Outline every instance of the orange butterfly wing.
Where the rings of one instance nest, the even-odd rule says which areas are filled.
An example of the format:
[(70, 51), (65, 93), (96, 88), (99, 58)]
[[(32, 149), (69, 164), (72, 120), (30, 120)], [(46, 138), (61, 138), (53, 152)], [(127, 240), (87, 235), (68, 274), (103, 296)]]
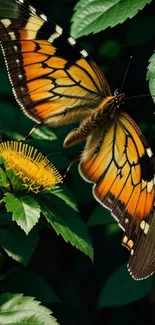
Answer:
[[(110, 210), (112, 214), (116, 219), (125, 232), (122, 242), (131, 252), (129, 263), (129, 268), (131, 273), (134, 278), (141, 278), (145, 276), (146, 269), (152, 264), (152, 258), (155, 262), (155, 250), (153, 245), (149, 246), (150, 230), (150, 222), (155, 222), (151, 217), (155, 196), (154, 176), (155, 166), (155, 161), (152, 153), (144, 137), (135, 122), (125, 112), (118, 113), (105, 134), (103, 126), (99, 127), (92, 133), (88, 137), (79, 168), (80, 173), (85, 180), (89, 182), (95, 183), (93, 189), (93, 193), (97, 201)], [(150, 253), (144, 261), (143, 248), (145, 243), (145, 251)], [(149, 237), (146, 236), (149, 232)]]
[[(17, 101), (28, 116), (39, 124), (58, 126), (78, 121), (82, 121), (79, 128), (70, 132), (65, 141), (66, 146), (77, 142), (86, 139), (86, 146), (81, 159), (79, 170), (84, 179), (95, 184), (93, 190), (95, 198), (104, 206), (109, 209), (125, 232), (122, 242), (130, 251), (129, 270), (134, 278), (139, 279), (146, 277), (155, 270), (155, 238), (154, 234), (155, 216), (153, 209), (155, 194), (154, 179), (155, 163), (151, 150), (141, 132), (132, 119), (125, 113), (119, 113), (119, 102), (116, 104), (116, 97), (112, 96), (105, 78), (99, 68), (89, 56), (87, 52), (80, 47), (73, 38), (65, 35), (61, 27), (48, 20), (46, 16), (38, 11), (25, 0), (1, 0), (0, 5), (0, 41), (14, 94)], [(114, 121), (110, 119), (112, 111), (115, 116)]]
[(72, 37), (65, 36), (61, 27), (49, 21), (45, 15), (37, 11), (27, 1), (13, 0), (2, 0), (0, 3), (0, 40), (14, 94), (17, 101), (28, 116), (37, 122), (48, 125), (63, 125), (77, 121), (88, 115), (90, 110), (95, 109), (104, 97), (110, 94), (110, 90), (105, 78), (97, 66), (89, 56), (86, 51), (81, 48)]

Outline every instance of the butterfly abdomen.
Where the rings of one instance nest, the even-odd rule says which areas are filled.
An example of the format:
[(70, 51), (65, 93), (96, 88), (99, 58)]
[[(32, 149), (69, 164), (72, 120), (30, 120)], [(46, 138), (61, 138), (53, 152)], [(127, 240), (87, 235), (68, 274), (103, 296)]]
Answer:
[[(110, 126), (112, 121), (110, 117), (111, 113), (112, 111), (113, 113), (114, 105), (111, 104), (113, 104), (114, 96), (110, 96), (108, 97), (103, 99), (103, 100), (97, 109), (91, 113), (89, 117), (82, 122), (79, 127), (80, 128), (73, 129), (67, 136), (64, 142), (64, 147), (67, 147), (73, 145), (86, 139), (98, 126), (102, 125), (105, 130), (106, 133)], [(111, 105), (111, 110), (109, 110), (109, 109)]]

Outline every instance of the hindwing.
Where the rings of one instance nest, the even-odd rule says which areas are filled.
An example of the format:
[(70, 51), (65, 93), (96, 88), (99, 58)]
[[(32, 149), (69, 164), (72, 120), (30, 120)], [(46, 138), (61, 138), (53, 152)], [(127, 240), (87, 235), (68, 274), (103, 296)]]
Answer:
[[(125, 232), (121, 243), (126, 246), (130, 251), (129, 269), (133, 277), (137, 279), (147, 276), (147, 270), (155, 256), (155, 246), (149, 243), (152, 236), (152, 231), (150, 231), (150, 226), (155, 223), (152, 213), (155, 196), (154, 176), (155, 166), (155, 162), (153, 154), (140, 130), (133, 120), (126, 113), (122, 112), (115, 117), (114, 122), (109, 126), (109, 130), (105, 133), (103, 127), (100, 127), (91, 134), (88, 137), (79, 168), (80, 173), (86, 181), (94, 183), (93, 190), (94, 197), (105, 207), (109, 209), (120, 225)], [(144, 259), (144, 251), (145, 249), (145, 255), (149, 254), (149, 257)]]

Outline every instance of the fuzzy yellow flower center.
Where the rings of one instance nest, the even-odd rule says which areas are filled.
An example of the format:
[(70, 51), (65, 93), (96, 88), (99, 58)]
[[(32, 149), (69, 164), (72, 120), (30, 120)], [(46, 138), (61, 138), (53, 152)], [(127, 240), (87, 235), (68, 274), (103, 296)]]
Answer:
[(42, 190), (49, 190), (54, 187), (57, 183), (62, 182), (62, 177), (52, 163), (45, 157), (40, 153), (35, 148), (24, 143), (12, 141), (2, 142), (0, 145), (0, 153), (3, 159), (7, 166), (7, 169), (12, 169), (16, 175), (20, 177), (23, 182), (23, 184), (28, 190), (36, 193)]

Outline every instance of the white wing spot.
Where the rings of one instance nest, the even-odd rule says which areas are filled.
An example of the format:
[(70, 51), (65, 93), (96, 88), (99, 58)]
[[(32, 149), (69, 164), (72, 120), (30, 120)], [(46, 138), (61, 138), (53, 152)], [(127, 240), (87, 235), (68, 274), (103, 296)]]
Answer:
[(133, 248), (132, 250), (131, 248), (131, 254), (133, 257), (134, 252)]
[(149, 224), (147, 222), (145, 225), (144, 233), (147, 234), (149, 230)]
[(88, 54), (84, 49), (80, 51), (80, 54), (85, 57), (89, 56), (88, 55)]
[(70, 38), (69, 36), (68, 41), (71, 45), (75, 45), (76, 43), (75, 39), (71, 37)]
[(58, 33), (54, 33), (49, 37), (48, 42), (53, 43), (54, 40), (60, 36)]
[(16, 52), (18, 49), (18, 48), (15, 44), (14, 49)]
[(141, 220), (140, 227), (143, 231), (146, 236), (149, 230), (149, 224), (143, 220), (142, 222)]
[(149, 148), (147, 148), (146, 151), (149, 157), (153, 157), (151, 156), (153, 155), (151, 149)]
[(17, 3), (19, 3), (23, 4), (24, 2), (24, 0), (16, 0)]
[(45, 21), (47, 21), (47, 16), (43, 14), (40, 14), (40, 17)]
[(23, 78), (23, 77), (20, 73), (18, 76), (20, 80)]
[(36, 14), (36, 10), (33, 6), (29, 5), (29, 9), (32, 13)]
[(55, 27), (56, 32), (60, 35), (62, 34), (63, 30), (59, 25), (56, 25), (56, 29)]
[(3, 25), (7, 28), (11, 25), (11, 20), (7, 19), (2, 19), (1, 21)]
[(9, 32), (9, 33), (11, 40), (16, 40), (16, 36), (14, 32)]
[(145, 221), (143, 221), (145, 220), (141, 221), (140, 226), (140, 227), (144, 232), (145, 226)]

